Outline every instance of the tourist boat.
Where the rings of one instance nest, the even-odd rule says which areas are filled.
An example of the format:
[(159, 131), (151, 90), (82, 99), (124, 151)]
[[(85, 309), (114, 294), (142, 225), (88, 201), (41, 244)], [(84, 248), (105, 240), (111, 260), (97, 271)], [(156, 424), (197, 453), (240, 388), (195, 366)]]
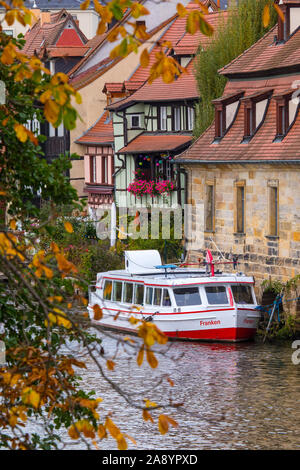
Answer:
[[(159, 252), (155, 250), (140, 250), (138, 251), (125, 251), (125, 269), (121, 270), (98, 273), (96, 282), (94, 286), (90, 286), (88, 310), (91, 319), (105, 327), (131, 333), (136, 331), (137, 325), (129, 321), (130, 317), (152, 322), (171, 339), (189, 340), (236, 341), (250, 340), (255, 334), (260, 316), (254, 291), (254, 279), (241, 273), (223, 273), (215, 269), (215, 265), (209, 252), (205, 269), (199, 267), (193, 268), (174, 265), (162, 265)], [(94, 320), (95, 312), (93, 308), (97, 303), (102, 310), (102, 319)]]

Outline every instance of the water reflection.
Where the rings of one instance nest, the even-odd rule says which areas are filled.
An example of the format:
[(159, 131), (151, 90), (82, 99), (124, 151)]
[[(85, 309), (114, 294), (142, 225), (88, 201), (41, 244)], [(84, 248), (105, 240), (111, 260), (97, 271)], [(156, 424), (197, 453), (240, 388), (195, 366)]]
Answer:
[[(104, 399), (102, 406), (102, 415), (109, 409), (114, 413), (113, 418), (122, 430), (136, 439), (137, 445), (129, 444), (132, 449), (286, 449), (300, 449), (299, 431), (300, 413), (299, 409), (300, 367), (293, 365), (291, 358), (292, 350), (289, 345), (278, 345), (262, 344), (258, 342), (233, 344), (186, 342), (173, 342), (167, 355), (159, 357), (159, 369), (152, 371), (147, 363), (140, 367), (125, 353), (120, 350), (116, 369), (109, 374), (120, 386), (128, 390), (131, 397), (147, 398), (167, 404), (170, 398), (175, 402), (184, 404), (177, 414), (170, 412), (179, 422), (179, 428), (172, 428), (169, 434), (161, 436), (156, 426), (142, 420), (141, 413), (132, 409), (100, 378), (95, 366), (90, 360), (88, 370), (82, 374), (86, 388), (96, 390), (96, 394)], [(115, 352), (115, 342), (109, 338), (104, 338), (103, 345), (106, 354)], [(107, 440), (100, 444), (103, 449), (115, 449), (114, 441)], [(166, 376), (171, 376), (175, 387), (170, 387)], [(75, 442), (68, 440), (67, 448), (73, 448)], [(155, 386), (162, 376), (163, 380), (159, 388)]]

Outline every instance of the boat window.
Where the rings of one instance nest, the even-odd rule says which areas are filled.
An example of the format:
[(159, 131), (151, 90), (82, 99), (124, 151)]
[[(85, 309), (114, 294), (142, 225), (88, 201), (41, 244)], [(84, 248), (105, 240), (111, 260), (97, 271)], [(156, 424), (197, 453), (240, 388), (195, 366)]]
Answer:
[(147, 287), (146, 289), (146, 293), (145, 302), (147, 304), (152, 305), (153, 294), (153, 290), (155, 290), (151, 287)]
[(165, 306), (171, 306), (171, 300), (170, 298), (168, 289), (163, 289), (163, 298), (162, 305)]
[(235, 302), (239, 304), (254, 304), (254, 301), (252, 293), (251, 286), (247, 285), (237, 284), (239, 285), (232, 285), (231, 287)]
[(106, 300), (111, 300), (112, 288), (112, 281), (110, 280), (106, 280), (104, 286), (103, 294), (103, 298)]
[(144, 292), (144, 285), (140, 284), (136, 284), (135, 287), (134, 303), (137, 304), (143, 304)]
[(124, 289), (123, 298), (123, 302), (132, 304), (133, 300), (133, 288), (134, 284), (132, 283), (124, 283)]
[(183, 288), (174, 288), (173, 290), (177, 306), (182, 306), (199, 305), (202, 303), (198, 287), (187, 287)]
[(122, 282), (118, 281), (114, 281), (113, 284), (113, 293), (112, 300), (120, 302), (122, 298)]
[(162, 293), (162, 289), (160, 288), (155, 288), (154, 291), (153, 301), (153, 305), (160, 306), (161, 304)]
[(207, 297), (208, 303), (213, 305), (220, 304), (229, 304), (225, 286), (206, 286), (205, 289)]

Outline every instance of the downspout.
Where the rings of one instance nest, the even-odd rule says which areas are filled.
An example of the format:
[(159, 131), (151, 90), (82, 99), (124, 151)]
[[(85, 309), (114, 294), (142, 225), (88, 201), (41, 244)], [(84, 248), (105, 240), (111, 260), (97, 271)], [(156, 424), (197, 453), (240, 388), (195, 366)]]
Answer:
[[(114, 199), (116, 202), (116, 182), (115, 178), (121, 170), (127, 169), (126, 168), (125, 157), (125, 155), (123, 161), (120, 157), (120, 155), (117, 151), (116, 153), (117, 159), (121, 162), (121, 166), (117, 167), (116, 166), (117, 170), (113, 173), (112, 177), (114, 178)], [(116, 115), (123, 120), (124, 138), (124, 145), (126, 145), (125, 142), (125, 137), (124, 118), (124, 112), (122, 116), (116, 112)]]

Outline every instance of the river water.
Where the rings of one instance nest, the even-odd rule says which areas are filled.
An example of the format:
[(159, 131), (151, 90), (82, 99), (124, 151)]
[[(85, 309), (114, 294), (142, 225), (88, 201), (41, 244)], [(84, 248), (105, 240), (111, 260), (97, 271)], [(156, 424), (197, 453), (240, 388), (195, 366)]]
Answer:
[[(135, 438), (136, 444), (128, 440), (129, 448), (139, 450), (168, 449), (172, 450), (215, 449), (300, 449), (300, 365), (293, 365), (291, 343), (279, 344), (262, 343), (259, 339), (253, 342), (234, 344), (183, 342), (171, 342), (167, 351), (166, 346), (160, 346), (158, 355), (159, 365), (154, 371), (146, 362), (139, 368), (134, 360), (121, 347), (117, 354), (115, 370), (108, 373), (109, 377), (127, 391), (132, 399), (142, 399), (147, 398), (166, 405), (170, 399), (183, 405), (177, 410), (162, 411), (177, 420), (178, 428), (171, 427), (169, 434), (161, 435), (156, 425), (142, 420), (141, 411), (132, 408), (100, 377), (95, 364), (88, 359), (88, 368), (82, 375), (85, 389), (96, 390), (96, 396), (104, 399), (99, 407), (100, 415), (104, 416), (109, 409), (112, 413), (112, 418), (122, 431)], [(111, 357), (115, 354), (116, 346), (114, 339), (104, 337), (103, 346), (106, 356)], [(100, 449), (116, 449), (115, 441), (108, 439), (100, 442)], [(67, 449), (83, 448), (67, 437), (63, 435)], [(167, 375), (175, 383), (172, 387), (167, 379)]]

